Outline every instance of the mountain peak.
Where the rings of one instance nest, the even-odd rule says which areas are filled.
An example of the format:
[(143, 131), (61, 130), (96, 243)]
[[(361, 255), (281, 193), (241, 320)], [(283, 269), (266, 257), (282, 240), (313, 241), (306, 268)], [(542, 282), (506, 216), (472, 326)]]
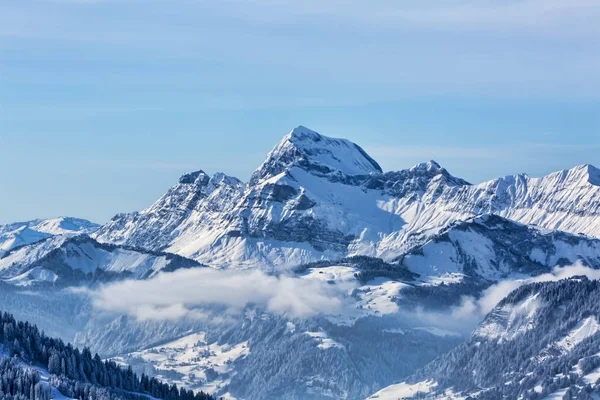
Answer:
[(570, 187), (582, 187), (590, 185), (595, 186), (600, 186), (600, 170), (594, 166), (589, 164), (584, 164), (552, 173), (541, 178), (550, 182), (554, 185), (567, 185)]
[(569, 172), (576, 174), (589, 183), (596, 186), (600, 186), (600, 170), (594, 166), (590, 164), (583, 164), (572, 168)]
[(70, 236), (80, 234), (90, 234), (97, 230), (100, 226), (87, 220), (70, 217), (59, 217), (50, 219), (38, 219), (30, 221), (20, 222), (4, 225), (0, 225), (0, 259), (4, 252), (16, 247), (30, 244), (50, 237), (59, 235)]
[(382, 169), (360, 146), (348, 140), (324, 136), (301, 125), (291, 131), (275, 146), (261, 166), (256, 170), (251, 179), (251, 185), (261, 180), (275, 176), (294, 167), (299, 167), (315, 175), (321, 176), (338, 175), (367, 175), (371, 173), (381, 173)]
[(424, 162), (417, 164), (410, 169), (413, 171), (417, 171), (421, 170), (428, 171), (438, 171), (443, 169), (440, 165), (440, 164), (433, 160), (429, 160), (428, 162)]
[(290, 131), (284, 138), (289, 138), (289, 140), (296, 141), (308, 140), (317, 142), (322, 140), (323, 136), (316, 132), (302, 125), (300, 125)]

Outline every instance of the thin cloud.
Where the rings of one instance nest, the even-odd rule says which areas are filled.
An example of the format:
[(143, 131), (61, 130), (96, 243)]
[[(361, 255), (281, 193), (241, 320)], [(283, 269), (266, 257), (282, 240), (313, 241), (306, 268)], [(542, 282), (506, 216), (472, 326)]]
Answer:
[(480, 296), (463, 296), (460, 305), (451, 307), (449, 311), (442, 312), (425, 310), (421, 308), (414, 310), (400, 310), (397, 315), (403, 322), (413, 326), (423, 325), (430, 326), (461, 333), (466, 336), (470, 335), (476, 327), (495, 306), (511, 292), (522, 286), (530, 283), (556, 281), (582, 275), (592, 279), (600, 279), (600, 271), (589, 268), (578, 263), (570, 266), (555, 267), (551, 272), (527, 279), (506, 280), (497, 283), (484, 290)]
[[(272, 276), (259, 271), (214, 270), (209, 268), (199, 268), (160, 274), (155, 278), (146, 281), (128, 280), (107, 285), (93, 290), (82, 288), (74, 289), (80, 293), (86, 293), (91, 297), (96, 311), (130, 315), (140, 320), (166, 320), (175, 321), (183, 319), (208, 320), (214, 323), (230, 322), (238, 318), (247, 306), (257, 306), (268, 312), (294, 318), (308, 318), (320, 315), (324, 316), (345, 314), (351, 316), (356, 309), (356, 305), (348, 294), (353, 285), (329, 285), (323, 281), (294, 278), (290, 276)], [(521, 286), (529, 283), (555, 281), (581, 275), (586, 276), (590, 279), (600, 279), (600, 271), (578, 264), (554, 268), (551, 272), (527, 279), (501, 281), (482, 292), (481, 296), (464, 296), (460, 305), (450, 308), (449, 312), (432, 312), (421, 309), (413, 310), (402, 309), (386, 318), (397, 318), (403, 325), (437, 327), (468, 335), (495, 306), (510, 293)]]
[[(171, 60), (185, 60), (189, 64), (200, 65), (216, 61), (221, 65), (244, 66), (244, 71), (227, 74), (225, 67), (216, 73), (195, 74), (190, 78), (181, 76), (181, 70), (172, 75), (188, 84), (204, 75), (226, 87), (237, 75), (244, 78), (240, 88), (260, 81), (259, 88), (252, 88), (244, 98), (219, 100), (223, 108), (252, 108), (254, 104), (281, 103), (318, 104), (321, 97), (326, 105), (344, 103), (338, 94), (340, 87), (352, 87), (357, 99), (367, 98), (366, 88), (378, 88), (374, 101), (381, 99), (384, 93), (410, 97), (425, 94), (467, 93), (488, 96), (514, 96), (523, 97), (556, 95), (597, 98), (597, 39), (600, 29), (595, 22), (600, 14), (600, 6), (589, 1), (533, 0), (514, 2), (483, 1), (479, 2), (453, 1), (425, 5), (421, 2), (368, 2), (314, 1), (285, 3), (272, 1), (176, 2), (152, 1), (152, 7), (139, 7), (144, 2), (127, 0), (90, 5), (23, 1), (0, 4), (0, 36), (25, 39), (42, 46), (62, 44), (112, 52), (125, 59), (123, 49), (133, 49), (132, 57), (145, 66)], [(291, 82), (306, 82), (273, 100), (256, 98), (268, 87), (286, 87)], [(135, 73), (113, 74), (134, 81), (141, 67)], [(25, 70), (13, 74), (27, 79), (35, 74)], [(171, 75), (163, 73), (148, 81), (161, 82)], [(473, 35), (474, 30), (492, 34)], [(298, 93), (303, 88), (310, 88), (311, 92)], [(12, 39), (1, 45), (11, 47)]]

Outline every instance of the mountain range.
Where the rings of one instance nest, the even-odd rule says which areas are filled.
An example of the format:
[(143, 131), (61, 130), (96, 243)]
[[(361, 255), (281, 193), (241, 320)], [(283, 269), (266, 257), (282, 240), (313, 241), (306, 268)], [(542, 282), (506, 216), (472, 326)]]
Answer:
[(413, 246), (424, 243), (452, 223), (484, 214), (495, 214), (520, 223), (594, 237), (600, 237), (600, 170), (588, 164), (537, 179), (522, 175), (509, 176), (474, 185), (452, 175), (433, 160), (402, 171), (386, 172), (359, 146), (345, 140), (328, 138), (299, 125), (287, 135), (272, 150), (247, 183), (219, 173), (211, 177), (201, 171), (185, 174), (166, 194), (145, 210), (129, 214), (119, 214), (92, 234), (97, 241), (176, 253), (214, 267), (281, 269), (317, 260), (363, 255), (391, 260), (401, 256)]
[[(600, 170), (586, 164), (535, 179), (521, 173), (475, 184), (454, 176), (433, 160), (402, 171), (385, 172), (361, 147), (345, 139), (328, 138), (300, 125), (281, 139), (247, 182), (219, 173), (211, 176), (202, 171), (187, 173), (159, 199), (143, 211), (117, 215), (103, 226), (73, 217), (0, 225), (0, 305), (20, 318), (34, 322), (53, 335), (97, 351), (102, 356), (168, 382), (232, 399), (343, 399), (428, 397), (433, 398), (535, 398), (563, 391), (582, 396), (594, 390), (593, 374), (597, 309), (589, 299), (596, 299), (597, 281), (564, 273), (572, 270), (592, 276), (600, 267)], [(182, 299), (175, 292), (189, 290), (187, 282), (172, 292), (148, 285), (160, 307), (140, 316), (98, 308), (97, 292), (109, 288), (157, 282), (167, 276), (189, 276), (195, 279), (234, 279), (261, 287), (250, 277), (284, 285), (284, 298), (301, 297), (295, 288), (317, 288), (341, 306), (334, 312), (319, 311), (308, 317), (270, 311), (253, 298), (234, 311), (217, 302)], [(456, 373), (466, 368), (475, 375), (462, 378)], [(580, 370), (566, 370), (568, 363), (582, 364)], [(557, 279), (565, 274), (572, 279), (558, 282), (537, 282)], [(211, 292), (210, 285), (204, 284), (200, 290)], [(234, 290), (225, 297), (240, 296)]]

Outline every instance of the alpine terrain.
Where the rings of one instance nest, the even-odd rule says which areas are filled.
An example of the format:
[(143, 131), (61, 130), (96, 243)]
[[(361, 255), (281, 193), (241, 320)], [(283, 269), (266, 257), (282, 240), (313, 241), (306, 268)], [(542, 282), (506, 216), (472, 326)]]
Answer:
[[(238, 400), (307, 399), (479, 398), (484, 399), (581, 398), (600, 397), (598, 345), (600, 279), (600, 169), (585, 164), (537, 178), (519, 174), (472, 185), (431, 160), (400, 171), (385, 171), (363, 148), (345, 139), (329, 138), (300, 125), (282, 138), (246, 182), (219, 172), (212, 176), (202, 171), (185, 173), (157, 202), (138, 212), (118, 214), (101, 226), (74, 217), (0, 225), (0, 307), (29, 323), (23, 326), (4, 315), (4, 352), (18, 358), (0, 362), (0, 373), (30, 365), (39, 372), (23, 372), (35, 390), (89, 400), (94, 386), (115, 388), (170, 399), (172, 395), (148, 390), (148, 382), (168, 381), (191, 399), (189, 390)], [(33, 330), (31, 323), (74, 346), (53, 343), (66, 367), (46, 365), (53, 353), (36, 335), (14, 336), (10, 326)], [(121, 378), (107, 383), (86, 368), (108, 368)], [(89, 351), (100, 354), (88, 360)]]
[(321, 259), (332, 259), (356, 255), (379, 257), (389, 260), (399, 257), (415, 245), (422, 244), (453, 222), (484, 214), (496, 214), (514, 221), (543, 228), (596, 237), (600, 236), (600, 170), (588, 164), (537, 179), (523, 175), (509, 176), (475, 185), (455, 177), (433, 160), (399, 172), (382, 172), (381, 168), (361, 147), (346, 140), (328, 138), (299, 125), (276, 145), (246, 184), (220, 173), (211, 177), (201, 171), (184, 175), (162, 198), (145, 210), (131, 214), (119, 214), (92, 235), (101, 242), (172, 252), (218, 268), (273, 268), (288, 267)]

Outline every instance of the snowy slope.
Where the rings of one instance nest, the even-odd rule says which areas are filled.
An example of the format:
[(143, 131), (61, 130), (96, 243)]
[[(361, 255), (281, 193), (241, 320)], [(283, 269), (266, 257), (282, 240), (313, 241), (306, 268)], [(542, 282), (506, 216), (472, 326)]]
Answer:
[[(178, 268), (199, 266), (196, 262), (172, 254), (153, 252), (119, 246), (103, 244), (99, 243), (87, 236), (71, 236), (57, 235), (26, 246), (16, 248), (4, 254), (0, 259), (0, 277), (5, 282), (19, 286), (27, 286), (38, 283), (53, 283), (60, 281), (65, 284), (71, 284), (94, 279), (108, 279), (112, 277), (133, 278), (138, 279), (150, 277), (161, 271), (170, 271)], [(101, 270), (103, 278), (98, 275)]]
[(517, 303), (506, 303), (495, 308), (477, 328), (473, 333), (473, 337), (480, 339), (499, 343), (508, 342), (514, 340), (526, 332), (535, 328), (535, 320), (539, 305), (539, 293), (535, 293)]
[(436, 385), (434, 382), (428, 381), (424, 381), (413, 384), (402, 383), (391, 385), (379, 391), (368, 398), (368, 400), (399, 400), (413, 397), (419, 394), (429, 393)]
[(421, 275), (425, 280), (434, 281), (440, 277), (454, 276), (460, 278), (466, 276), (495, 281), (514, 275), (528, 276), (548, 272), (557, 265), (568, 265), (578, 263), (595, 268), (600, 268), (600, 240), (558, 231), (551, 231), (521, 224), (496, 215), (484, 215), (467, 220), (454, 223), (432, 237), (427, 243), (413, 248), (397, 260), (412, 271)]
[(433, 161), (420, 164), (406, 170), (382, 173), (380, 166), (358, 146), (346, 140), (329, 138), (303, 127), (297, 127), (283, 138), (254, 173), (248, 184), (222, 174), (211, 177), (200, 171), (186, 175), (152, 206), (138, 213), (117, 215), (93, 235), (98, 241), (173, 252), (216, 267), (259, 267), (268, 269), (293, 266), (320, 259), (334, 259), (352, 255), (368, 255), (393, 260), (438, 233), (456, 221), (463, 221), (482, 214), (496, 214), (515, 221), (544, 228), (600, 237), (600, 171), (592, 166), (584, 165), (536, 179), (523, 175), (510, 176), (474, 185), (453, 176)]
[(29, 244), (56, 235), (90, 234), (101, 226), (85, 220), (67, 217), (60, 217), (60, 218), (37, 220), (0, 225), (0, 256), (5, 252), (15, 247)]

